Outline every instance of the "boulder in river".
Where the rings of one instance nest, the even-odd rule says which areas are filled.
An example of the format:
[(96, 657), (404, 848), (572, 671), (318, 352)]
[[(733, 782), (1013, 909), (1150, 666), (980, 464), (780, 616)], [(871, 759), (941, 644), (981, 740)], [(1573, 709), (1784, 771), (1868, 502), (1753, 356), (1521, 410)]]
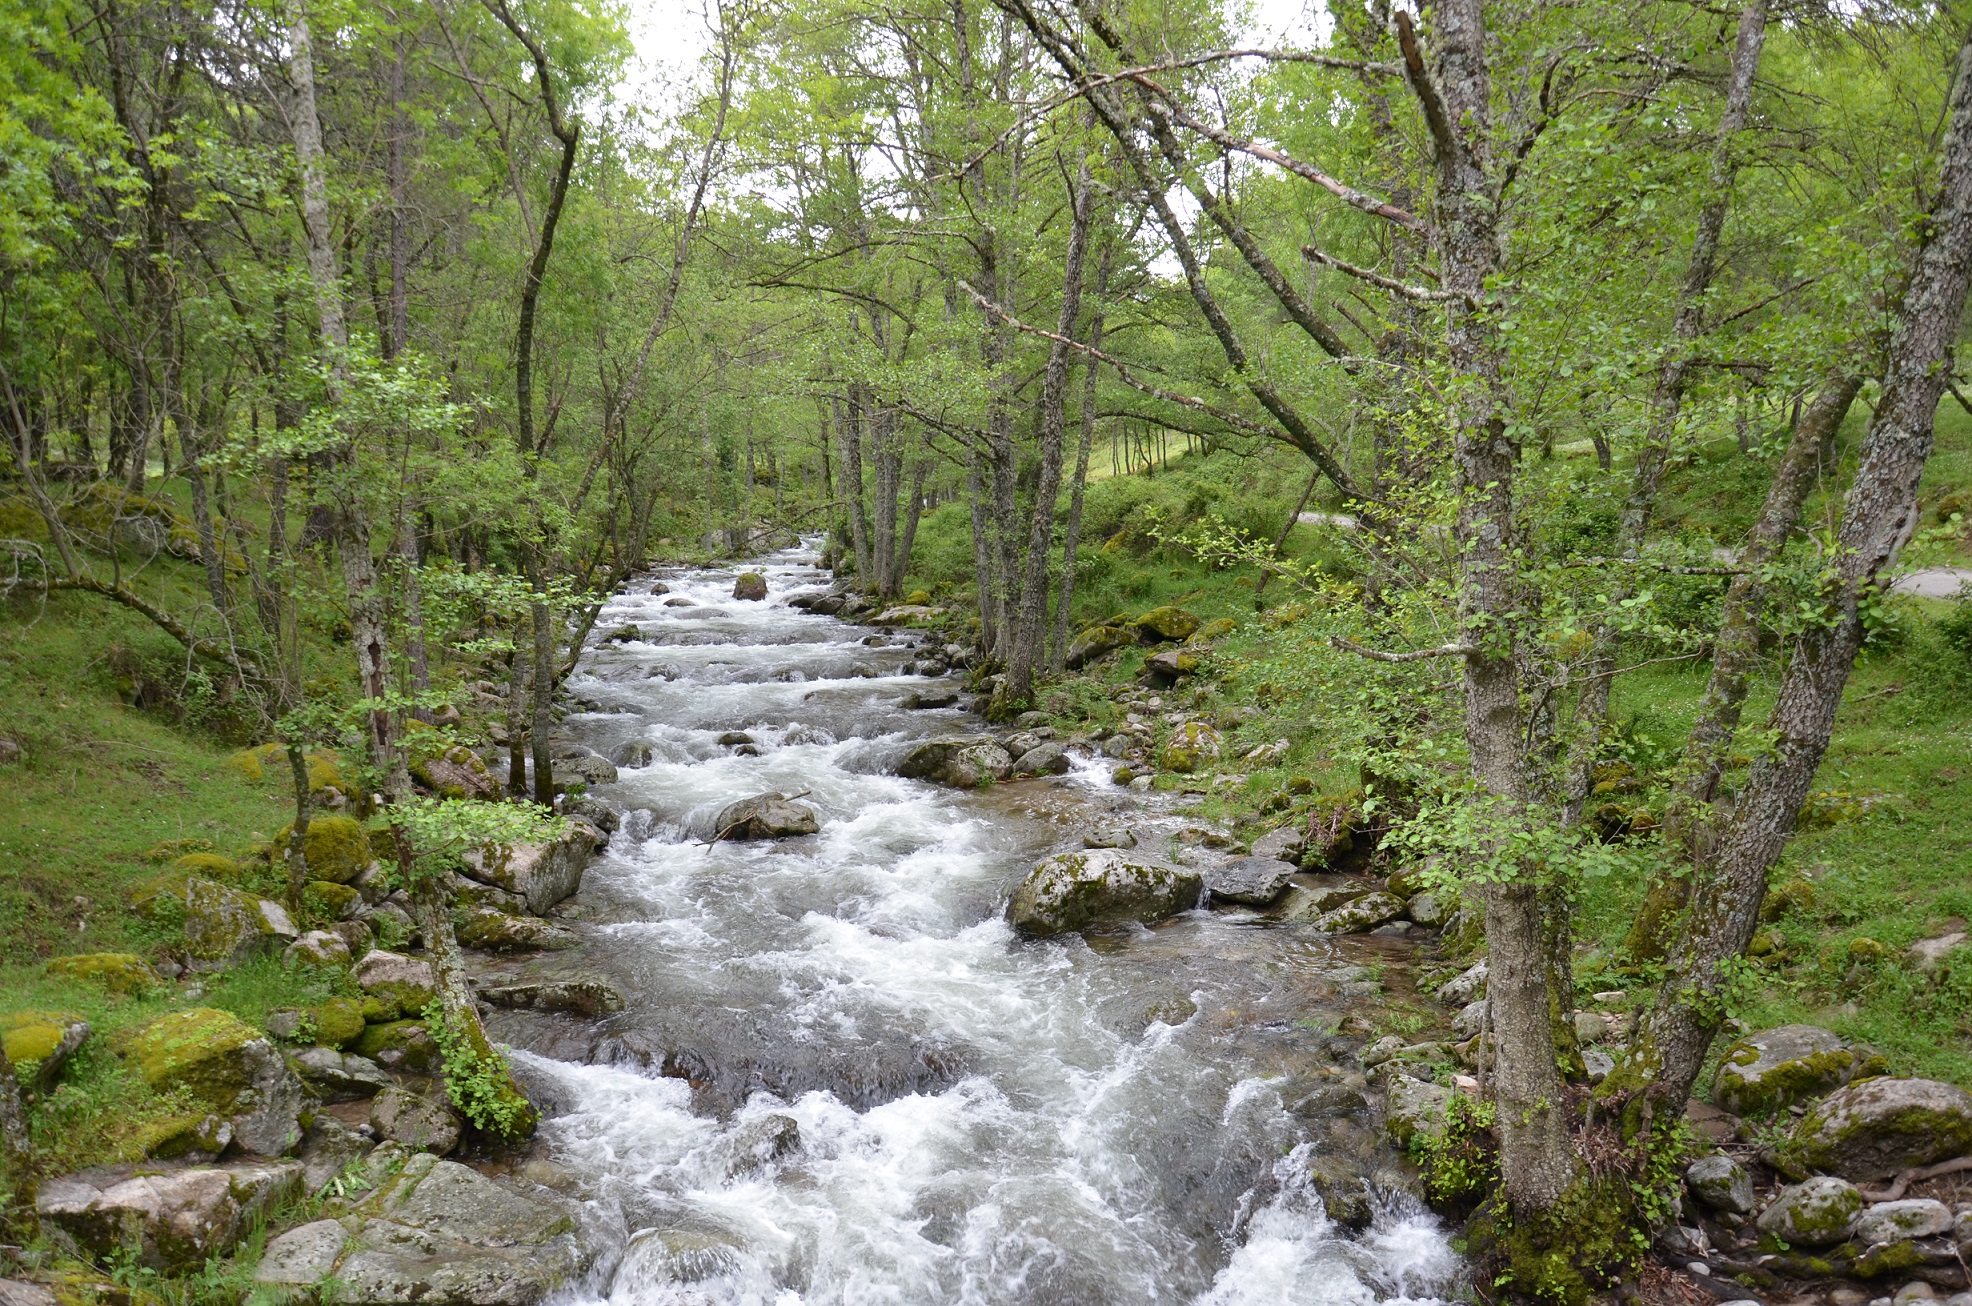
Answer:
[(548, 1012), (563, 1012), (591, 1018), (625, 1010), (625, 999), (615, 985), (599, 977), (575, 977), (570, 979), (522, 981), (509, 984), (489, 986), (478, 990), (478, 997), (488, 1005)]
[(813, 809), (776, 791), (771, 791), (734, 802), (720, 811), (714, 823), (718, 838), (730, 840), (765, 840), (814, 834), (820, 829)]
[(1903, 1169), (1928, 1165), (1972, 1151), (1972, 1095), (1954, 1085), (1932, 1080), (1877, 1077), (1853, 1083), (1828, 1095), (1801, 1119), (1777, 1156), (1783, 1168), (1798, 1172), (1819, 1171), (1858, 1181), (1888, 1178)]
[(1232, 860), (1206, 870), (1206, 881), (1214, 900), (1260, 906), (1270, 904), (1283, 893), (1297, 868), (1290, 862), (1258, 856), (1251, 856)]
[(1043, 741), (1022, 753), (1014, 763), (1013, 767), (1015, 774), (1028, 775), (1065, 774), (1071, 767), (1063, 745), (1054, 741)]
[(471, 908), (460, 914), (457, 931), (459, 942), (469, 948), (497, 952), (519, 952), (565, 950), (579, 946), (580, 940), (569, 930), (536, 916), (511, 914), (487, 908)]
[(1736, 1115), (1765, 1115), (1839, 1087), (1860, 1076), (1881, 1074), (1888, 1068), (1880, 1057), (1858, 1054), (1830, 1030), (1794, 1023), (1750, 1034), (1729, 1047), (1716, 1075), (1713, 1097), (1722, 1108)]
[(521, 896), (530, 912), (540, 914), (579, 890), (584, 870), (599, 845), (598, 832), (577, 821), (559, 839), (546, 844), (533, 843), (471, 850), (463, 858), (463, 871), (468, 877)]
[(987, 782), (1008, 779), (1013, 772), (1013, 760), (997, 741), (988, 736), (938, 738), (914, 746), (899, 764), (897, 772), (900, 776), (960, 787), (975, 787)]
[(911, 693), (904, 698), (901, 705), (906, 709), (917, 710), (950, 708), (957, 705), (960, 695), (957, 689), (928, 689)]
[(1092, 849), (1130, 849), (1137, 847), (1137, 840), (1133, 831), (1126, 826), (1116, 825), (1099, 825), (1085, 832), (1082, 837), (1083, 846)]
[(603, 642), (610, 643), (624, 643), (641, 642), (644, 638), (644, 634), (640, 627), (632, 623), (626, 623), (613, 629), (604, 636)]
[(1828, 1176), (1817, 1176), (1802, 1183), (1786, 1187), (1757, 1218), (1758, 1229), (1788, 1243), (1814, 1247), (1826, 1246), (1845, 1241), (1853, 1232), (1864, 1204), (1864, 1198), (1854, 1185), (1840, 1178)]
[(584, 749), (557, 754), (553, 761), (553, 769), (559, 781), (577, 780), (587, 785), (615, 783), (619, 778), (616, 766), (607, 759), (591, 751)]
[(1044, 937), (1100, 924), (1159, 921), (1197, 906), (1204, 879), (1199, 870), (1171, 865), (1118, 849), (1092, 849), (1053, 855), (1040, 861), (1014, 890), (1008, 909), (1009, 920), (1024, 934)]
[(302, 1197), (303, 1164), (292, 1159), (156, 1170), (140, 1175), (127, 1166), (88, 1171), (44, 1182), (36, 1199), (36, 1211), (42, 1222), (61, 1229), (85, 1249), (99, 1256), (123, 1255), (150, 1269), (165, 1270), (201, 1264), (208, 1257), (229, 1252), (277, 1206)]
[(737, 577), (732, 594), (733, 599), (745, 601), (762, 601), (767, 598), (768, 590), (764, 576), (756, 572), (744, 572)]
[(1323, 932), (1342, 934), (1361, 933), (1402, 917), (1405, 903), (1386, 892), (1374, 892), (1360, 896), (1341, 906), (1317, 916), (1311, 923)]

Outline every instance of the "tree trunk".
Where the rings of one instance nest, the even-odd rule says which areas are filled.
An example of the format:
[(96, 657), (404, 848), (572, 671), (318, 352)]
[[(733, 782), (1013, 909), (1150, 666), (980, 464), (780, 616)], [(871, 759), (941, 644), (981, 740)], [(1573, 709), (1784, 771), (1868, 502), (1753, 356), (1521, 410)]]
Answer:
[(1666, 982), (1617, 1073), (1632, 1084), (1655, 1078), (1649, 1093), (1668, 1104), (1681, 1104), (1697, 1077), (1720, 1022), (1731, 963), (1741, 955), (1756, 929), (1770, 871), (1784, 849), (1831, 737), (1837, 709), (1864, 635), (1864, 608), (1916, 521), (1918, 484), (1933, 445), (1935, 412), (1950, 375), (1953, 350), (1972, 275), (1972, 38), (1958, 52), (1937, 200), (1922, 233), (1906, 298), (1890, 344), (1883, 391), (1863, 444), (1857, 473), (1844, 505), (1837, 547), (1823, 593), (1825, 623), (1798, 636), (1767, 723), (1776, 745), (1757, 760), (1715, 851), (1695, 866), (1691, 906), (1675, 952), (1685, 965)]
[(849, 382), (847, 402), (838, 409), (838, 423), (844, 455), (842, 491), (848, 502), (852, 546), (855, 557), (858, 589), (867, 589), (875, 583), (870, 533), (865, 507), (862, 433), (863, 421), (863, 389), (859, 382)]
[(294, 795), (294, 815), (284, 855), (287, 883), (288, 907), (294, 911), (300, 911), (304, 889), (309, 878), (305, 850), (305, 842), (309, 827), (312, 803), (311, 787), (304, 747), (299, 740), (288, 740), (285, 745), (285, 753), (289, 766)]
[[(1049, 660), (1050, 669), (1058, 674), (1064, 669), (1071, 627), (1076, 568), (1088, 467), (1094, 435), (1099, 368), (1093, 356), (1086, 361), (1080, 405), (1080, 436), (1076, 463), (1071, 484), (1070, 504), (1064, 530), (1063, 570)], [(1104, 299), (1108, 292), (1114, 247), (1106, 242), (1099, 260), (1096, 284), (1096, 302), (1088, 328), (1090, 349), (1101, 349), (1104, 324)]]

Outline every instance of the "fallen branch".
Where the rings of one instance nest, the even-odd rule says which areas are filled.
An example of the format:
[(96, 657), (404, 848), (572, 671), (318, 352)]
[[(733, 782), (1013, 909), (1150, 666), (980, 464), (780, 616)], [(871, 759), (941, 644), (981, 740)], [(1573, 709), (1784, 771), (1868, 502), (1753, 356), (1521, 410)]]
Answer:
[(1469, 644), (1451, 643), (1432, 648), (1396, 653), (1373, 649), (1339, 636), (1332, 636), (1329, 642), (1335, 647), (1375, 661), (1393, 664), (1409, 663), (1442, 657), (1465, 657), (1478, 652), (1477, 647)]
[(1868, 1202), (1898, 1201), (1912, 1183), (1927, 1181), (1947, 1174), (1972, 1171), (1972, 1153), (1927, 1167), (1907, 1169), (1899, 1173), (1888, 1187), (1882, 1190), (1858, 1189)]
[(193, 654), (229, 666), (246, 678), (264, 678), (265, 672), (258, 659), (251, 653), (195, 635), (171, 614), (126, 587), (101, 581), (86, 575), (63, 579), (50, 579), (45, 586), (49, 591), (76, 590), (99, 594), (140, 613), (169, 634)]

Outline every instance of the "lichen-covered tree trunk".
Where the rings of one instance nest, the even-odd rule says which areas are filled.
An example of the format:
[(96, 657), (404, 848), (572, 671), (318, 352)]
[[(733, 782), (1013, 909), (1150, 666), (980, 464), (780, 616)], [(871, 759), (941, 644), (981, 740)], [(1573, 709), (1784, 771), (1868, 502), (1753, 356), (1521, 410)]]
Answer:
[(1695, 864), (1690, 910), (1672, 955), (1681, 962), (1641, 1024), (1618, 1072), (1619, 1080), (1669, 1104), (1681, 1104), (1696, 1080), (1724, 1014), (1723, 998), (1732, 962), (1743, 953), (1757, 926), (1769, 872), (1785, 846), (1830, 740), (1837, 709), (1864, 636), (1864, 604), (1875, 591), (1915, 522), (1917, 488), (1933, 445), (1935, 413), (1947, 381), (1972, 271), (1972, 39), (1959, 50), (1936, 202), (1921, 230), (1908, 290), (1890, 343), (1883, 392), (1865, 438), (1822, 597), (1821, 622), (1797, 637), (1767, 725), (1776, 743), (1753, 767), (1715, 850)]
[(294, 814), (284, 855), (288, 906), (293, 911), (300, 911), (303, 892), (309, 877), (305, 848), (312, 806), (310, 780), (305, 751), (300, 741), (291, 739), (285, 743), (285, 755), (288, 762), (294, 794)]

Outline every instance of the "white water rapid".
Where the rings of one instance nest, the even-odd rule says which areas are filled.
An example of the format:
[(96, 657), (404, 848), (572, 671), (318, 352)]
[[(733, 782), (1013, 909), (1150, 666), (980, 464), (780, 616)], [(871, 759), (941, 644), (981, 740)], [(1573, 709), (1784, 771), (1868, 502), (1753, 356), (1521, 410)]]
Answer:
[[(732, 570), (665, 577), (670, 591), (616, 596), (597, 629), (635, 622), (644, 640), (594, 646), (570, 689), (597, 710), (570, 717), (563, 732), (605, 756), (642, 742), (653, 756), (595, 792), (626, 816), (588, 875), (574, 915), (587, 948), (527, 963), (528, 974), (601, 973), (624, 992), (629, 1008), (596, 1024), (530, 1013), (494, 1012), (494, 1026), (551, 1112), (536, 1149), (623, 1248), (572, 1300), (638, 1306), (674, 1304), (1239, 1304), (1437, 1301), (1455, 1290), (1459, 1266), (1437, 1224), (1412, 1198), (1379, 1194), (1366, 1230), (1330, 1222), (1309, 1179), (1311, 1165), (1345, 1153), (1366, 1176), (1391, 1160), (1333, 1032), (1349, 1004), (1343, 986), (1365, 972), (1331, 940), (1243, 913), (1196, 912), (1153, 930), (1035, 942), (1018, 939), (998, 912), (1011, 879), (1099, 819), (1166, 833), (1181, 824), (1174, 812), (1064, 777), (961, 793), (887, 775), (911, 739), (979, 727), (957, 710), (906, 711), (908, 692), (957, 683), (907, 675), (916, 635), (886, 635), (787, 606), (790, 594), (826, 581), (799, 549), (760, 560), (771, 593), (765, 602), (734, 601)], [(820, 834), (776, 843), (703, 843), (721, 806), (768, 789), (802, 796), (823, 822)]]

